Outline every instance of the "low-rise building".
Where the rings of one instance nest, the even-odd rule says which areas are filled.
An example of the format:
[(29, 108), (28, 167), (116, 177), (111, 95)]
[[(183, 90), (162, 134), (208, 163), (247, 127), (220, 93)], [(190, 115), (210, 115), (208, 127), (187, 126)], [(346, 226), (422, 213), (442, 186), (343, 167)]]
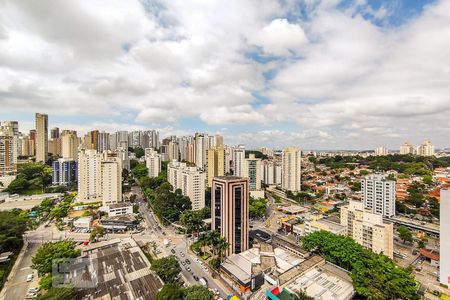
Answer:
[(150, 270), (151, 264), (138, 245), (132, 238), (126, 238), (121, 240), (117, 239), (95, 243), (84, 247), (82, 255), (73, 263), (69, 267), (69, 274), (70, 282), (76, 289), (76, 299), (88, 300), (95, 299), (112, 299), (131, 300), (135, 299), (146, 300), (153, 300), (164, 284), (159, 277)]
[(330, 220), (323, 219), (323, 215), (311, 215), (309, 218), (305, 219), (305, 226), (304, 233), (306, 234), (310, 234), (321, 230), (329, 232), (340, 235), (345, 235), (346, 233), (346, 226), (341, 225), (341, 224), (329, 221)]
[(133, 212), (133, 204), (129, 202), (120, 202), (122, 203), (117, 203), (107, 206), (107, 212), (109, 217), (113, 217), (121, 215), (132, 214)]
[(81, 217), (73, 221), (73, 225), (75, 228), (82, 229), (90, 229), (91, 227), (92, 217)]
[(101, 220), (101, 226), (106, 230), (111, 232), (115, 232), (119, 231), (121, 232), (138, 229), (140, 227), (139, 223), (135, 217), (133, 216), (135, 215), (126, 214), (128, 215), (116, 215), (118, 216), (109, 217), (106, 219)]

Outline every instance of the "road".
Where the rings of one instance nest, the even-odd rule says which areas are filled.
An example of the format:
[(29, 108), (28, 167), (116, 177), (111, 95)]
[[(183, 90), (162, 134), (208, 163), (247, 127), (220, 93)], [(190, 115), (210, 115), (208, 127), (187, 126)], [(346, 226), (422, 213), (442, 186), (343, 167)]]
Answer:
[[(188, 241), (184, 236), (177, 234), (172, 230), (170, 228), (164, 229), (159, 225), (156, 218), (146, 202), (143, 200), (143, 196), (139, 188), (133, 187), (132, 190), (137, 196), (136, 200), (139, 202), (139, 210), (146, 222), (147, 230), (150, 233), (150, 237), (155, 241), (160, 241), (160, 250), (166, 255), (173, 255), (178, 257), (182, 270), (182, 274), (185, 280), (188, 285), (199, 285), (199, 282), (195, 280), (194, 275), (199, 278), (203, 277), (207, 280), (209, 288), (216, 289), (220, 292), (220, 297), (225, 298), (230, 294), (226, 288), (219, 284), (213, 279), (210, 271), (207, 271), (201, 267), (200, 263), (196, 261), (196, 256), (189, 252), (189, 245)], [(162, 242), (163, 239), (171, 240), (171, 245), (165, 247)], [(187, 258), (191, 262), (183, 266), (181, 262), (185, 262)], [(171, 248), (175, 250), (175, 253), (170, 252)], [(186, 271), (188, 266), (192, 271)]]
[[(29, 288), (38, 286), (37, 272), (31, 269), (31, 258), (36, 252), (39, 247), (39, 244), (28, 244), (28, 246), (22, 260), (18, 263), (17, 270), (12, 279), (6, 291), (4, 298), (1, 300), (23, 300), (27, 293)], [(26, 282), (27, 276), (32, 273), (34, 274), (34, 278), (32, 282)]]

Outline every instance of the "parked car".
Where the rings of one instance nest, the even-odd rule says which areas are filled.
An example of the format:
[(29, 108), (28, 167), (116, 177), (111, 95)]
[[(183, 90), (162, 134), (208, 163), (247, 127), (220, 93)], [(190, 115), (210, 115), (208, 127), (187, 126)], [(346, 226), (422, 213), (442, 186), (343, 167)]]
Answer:
[(191, 263), (189, 259), (187, 259), (184, 261), (188, 264), (192, 264)]
[(30, 282), (33, 280), (34, 276), (33, 274), (29, 274), (27, 277), (27, 280), (25, 281)]

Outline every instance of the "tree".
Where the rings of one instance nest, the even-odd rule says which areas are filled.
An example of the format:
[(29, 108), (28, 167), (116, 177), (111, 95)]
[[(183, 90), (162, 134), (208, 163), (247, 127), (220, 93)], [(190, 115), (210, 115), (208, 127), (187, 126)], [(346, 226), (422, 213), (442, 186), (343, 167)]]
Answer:
[(22, 246), (23, 240), (23, 235), (27, 228), (28, 221), (28, 217), (20, 213), (20, 210), (14, 210), (10, 211), (6, 211), (0, 212), (0, 252), (9, 251), (16, 252)]
[(148, 169), (145, 164), (140, 164), (134, 168), (131, 172), (132, 173), (134, 177), (139, 179), (144, 177), (148, 175)]
[(410, 269), (406, 269), (396, 266), (392, 260), (383, 254), (376, 254), (364, 248), (349, 237), (337, 235), (329, 232), (321, 231), (317, 231), (302, 238), (303, 247), (308, 250), (314, 251), (324, 256), (326, 260), (350, 271), (351, 276), (355, 290), (359, 295), (371, 300), (380, 299), (419, 299), (415, 289), (417, 285), (412, 275)]
[(75, 293), (73, 288), (71, 287), (53, 287), (49, 289), (47, 293), (39, 297), (40, 300), (58, 300), (62, 299), (67, 300), (75, 300)]
[(400, 239), (404, 240), (403, 241), (404, 244), (406, 241), (411, 242), (413, 241), (412, 234), (412, 233), (406, 226), (402, 225), (397, 229)]
[(95, 226), (92, 230), (89, 237), (89, 241), (97, 241), (97, 239), (104, 236), (105, 235), (105, 231), (104, 227), (100, 226)]
[(180, 216), (180, 221), (186, 228), (187, 233), (198, 232), (204, 229), (205, 224), (203, 220), (203, 214), (202, 210), (197, 211), (189, 210), (185, 210)]
[(424, 175), (423, 178), (423, 182), (428, 185), (432, 185), (433, 183), (432, 176), (430, 175)]
[(168, 283), (175, 282), (178, 275), (181, 271), (181, 268), (178, 262), (173, 255), (170, 256), (161, 258), (153, 261), (151, 266), (151, 270), (155, 271), (160, 278), (166, 283)]
[(213, 300), (214, 298), (213, 294), (206, 288), (202, 286), (196, 285), (188, 287), (184, 291), (184, 300)]
[(80, 255), (80, 250), (75, 249), (75, 244), (73, 241), (65, 240), (64, 240), (53, 243), (49, 242), (43, 244), (32, 258), (32, 268), (36, 269), (40, 274), (44, 274), (52, 272), (52, 261), (55, 259), (64, 259), (75, 258)]
[(134, 150), (134, 152), (136, 156), (137, 159), (138, 157), (138, 159), (144, 156), (145, 154), (145, 150), (143, 148), (137, 147)]
[(174, 283), (168, 283), (163, 286), (163, 288), (155, 295), (155, 300), (178, 300), (183, 299), (183, 291), (178, 284)]
[(256, 199), (252, 197), (250, 197), (249, 204), (249, 214), (250, 218), (261, 218), (265, 216), (267, 205), (268, 200), (266, 199)]
[(161, 218), (165, 221), (169, 221), (171, 222), (179, 220), (180, 215), (185, 211), (191, 209), (191, 202), (189, 197), (183, 195), (181, 190), (179, 188), (173, 192), (173, 188), (170, 183), (166, 182), (160, 186), (156, 189), (155, 193), (155, 197), (152, 204), (155, 214)]
[(139, 162), (137, 160), (133, 159), (131, 159), (130, 162), (130, 169), (132, 170), (138, 166), (139, 164)]

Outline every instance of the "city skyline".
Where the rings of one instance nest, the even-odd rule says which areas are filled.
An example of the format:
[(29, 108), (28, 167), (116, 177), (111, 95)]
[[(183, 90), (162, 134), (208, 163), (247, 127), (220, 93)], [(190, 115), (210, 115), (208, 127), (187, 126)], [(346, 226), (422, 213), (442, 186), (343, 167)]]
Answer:
[[(301, 149), (336, 150), (365, 150), (383, 146), (396, 150), (405, 140), (417, 145), (429, 138), (437, 149), (447, 147), (449, 102), (445, 99), (450, 90), (446, 81), (450, 59), (446, 53), (450, 39), (446, 38), (450, 22), (450, 4), (443, 1), (372, 1), (268, 1), (262, 5), (257, 1), (186, 3), (182, 1), (139, 2), (115, 3), (105, 11), (99, 2), (41, 2), (37, 5), (20, 1), (6, 1), (0, 5), (0, 63), (2, 84), (0, 88), (1, 120), (19, 120), (21, 132), (34, 128), (34, 111), (49, 115), (49, 128), (76, 130), (81, 134), (94, 129), (106, 131), (156, 129), (164, 136), (206, 132), (222, 134), (229, 144), (246, 144), (248, 148), (297, 146)], [(50, 19), (48, 23), (39, 22), (45, 14)]]

